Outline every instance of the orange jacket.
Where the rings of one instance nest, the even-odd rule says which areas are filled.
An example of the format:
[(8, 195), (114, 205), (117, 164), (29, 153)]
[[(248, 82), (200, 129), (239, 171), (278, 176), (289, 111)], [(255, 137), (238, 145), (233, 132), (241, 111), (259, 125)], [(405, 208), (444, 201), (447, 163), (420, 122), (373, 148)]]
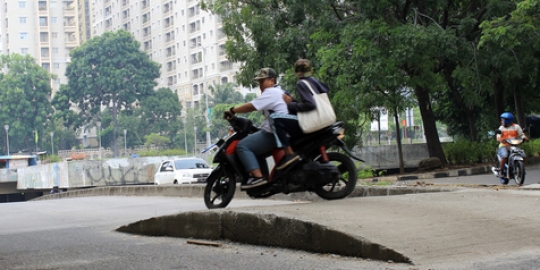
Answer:
[(508, 127), (500, 126), (499, 129), (502, 133), (497, 135), (497, 141), (500, 142), (499, 147), (505, 146), (509, 146), (509, 144), (504, 142), (503, 141), (507, 139), (516, 138), (522, 138), (524, 135), (522, 128), (518, 125), (516, 124), (512, 124)]

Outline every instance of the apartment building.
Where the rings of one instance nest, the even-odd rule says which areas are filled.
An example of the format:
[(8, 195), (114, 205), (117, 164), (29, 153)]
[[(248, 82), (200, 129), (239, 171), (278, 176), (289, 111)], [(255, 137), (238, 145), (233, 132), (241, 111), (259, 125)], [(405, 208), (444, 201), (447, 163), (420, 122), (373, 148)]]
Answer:
[[(54, 94), (61, 84), (66, 84), (65, 69), (70, 60), (69, 55), (70, 51), (92, 37), (100, 35), (106, 31), (114, 31), (124, 29), (132, 33), (141, 44), (141, 49), (147, 53), (151, 59), (161, 64), (161, 76), (158, 80), (158, 87), (167, 87), (176, 92), (184, 108), (192, 108), (203, 104), (204, 93), (210, 85), (236, 82), (235, 74), (241, 65), (229, 62), (225, 55), (224, 45), (226, 37), (221, 30), (221, 23), (219, 17), (201, 10), (199, 6), (199, 0), (4, 0), (0, 16), (0, 54), (14, 53), (29, 54), (34, 57), (41, 66), (59, 77), (51, 82)], [(237, 91), (246, 92), (242, 87), (238, 87)]]
[(147, 53), (151, 59), (161, 64), (161, 76), (158, 81), (158, 87), (167, 87), (176, 92), (184, 108), (192, 108), (204, 104), (204, 94), (211, 85), (231, 82), (236, 83), (235, 73), (239, 68), (239, 64), (233, 64), (227, 60), (224, 48), (226, 37), (221, 30), (221, 23), (219, 17), (201, 10), (199, 6), (199, 0), (92, 0), (90, 5), (92, 28), (92, 36), (96, 36), (108, 31), (115, 31), (119, 29), (124, 29), (132, 33), (141, 44), (141, 49)]
[(4, 0), (0, 13), (0, 54), (8, 54), (12, 53), (29, 54), (37, 60), (37, 63), (47, 70), (59, 77), (51, 82), (52, 89), (54, 94), (59, 88), (60, 84), (66, 84), (68, 79), (64, 76), (66, 67), (69, 62), (69, 52), (79, 45), (77, 5), (77, 1), (73, 0), (59, 0), (55, 1), (47, 0), (40, 1), (32, 0)]

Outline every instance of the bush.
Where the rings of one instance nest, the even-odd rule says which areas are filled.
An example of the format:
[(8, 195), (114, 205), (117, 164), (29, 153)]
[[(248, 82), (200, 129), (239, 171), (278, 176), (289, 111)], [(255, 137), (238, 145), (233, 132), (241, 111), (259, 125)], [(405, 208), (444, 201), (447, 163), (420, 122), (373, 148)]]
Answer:
[(540, 154), (540, 139), (533, 139), (531, 140), (525, 141), (520, 147), (524, 150), (528, 158), (529, 157), (536, 156)]
[(457, 141), (450, 143), (443, 144), (443, 150), (445, 153), (448, 163), (453, 165), (462, 164), (469, 164), (488, 162), (496, 160), (496, 151), (497, 143), (496, 141), (484, 142), (473, 142), (466, 140), (457, 140)]
[(186, 151), (183, 149), (178, 149), (180, 148), (176, 149), (172, 149), (156, 150), (142, 150), (138, 152), (138, 155), (142, 157), (155, 156), (180, 156), (187, 155)]
[(373, 168), (369, 166), (367, 166), (363, 168), (359, 170), (358, 169), (357, 175), (359, 179), (375, 177), (385, 175), (383, 174), (387, 171), (383, 170), (384, 171), (378, 171)]
[(59, 162), (63, 161), (63, 159), (57, 155), (50, 155), (46, 156), (41, 156), (40, 159), (41, 160), (46, 163), (52, 163)]

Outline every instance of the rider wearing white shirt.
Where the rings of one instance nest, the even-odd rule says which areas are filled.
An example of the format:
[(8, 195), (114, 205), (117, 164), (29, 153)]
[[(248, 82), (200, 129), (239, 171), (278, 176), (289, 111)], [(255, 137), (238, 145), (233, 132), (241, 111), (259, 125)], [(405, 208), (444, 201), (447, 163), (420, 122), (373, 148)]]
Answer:
[(262, 68), (253, 80), (258, 81), (261, 92), (261, 95), (251, 102), (232, 108), (226, 113), (229, 117), (233, 117), (237, 113), (245, 113), (257, 110), (262, 110), (264, 115), (264, 119), (262, 123), (261, 130), (246, 137), (239, 142), (236, 148), (237, 153), (245, 168), (253, 176), (246, 183), (242, 183), (241, 189), (247, 189), (267, 184), (268, 180), (264, 178), (257, 157), (262, 155), (268, 153), (277, 146), (276, 139), (274, 134), (270, 125), (270, 114), (275, 113), (287, 114), (288, 110), (287, 105), (281, 96), (285, 93), (277, 84), (277, 73), (271, 68)]

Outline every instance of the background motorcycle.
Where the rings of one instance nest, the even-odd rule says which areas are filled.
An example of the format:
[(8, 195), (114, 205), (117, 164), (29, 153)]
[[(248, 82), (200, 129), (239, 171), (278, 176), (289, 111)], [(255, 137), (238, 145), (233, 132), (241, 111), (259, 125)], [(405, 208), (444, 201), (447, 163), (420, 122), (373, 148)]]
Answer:
[[(524, 159), (526, 156), (525, 151), (518, 146), (523, 142), (523, 139), (508, 139), (504, 141), (510, 144), (509, 154), (505, 167), (506, 173), (504, 177), (500, 177), (500, 182), (504, 185), (508, 184), (509, 180), (513, 179), (517, 185), (523, 185), (525, 178), (525, 172)], [(498, 172), (502, 168), (494, 168), (493, 173), (498, 177)]]
[[(332, 126), (291, 141), (291, 145), (297, 154), (301, 156), (300, 160), (282, 170), (268, 170), (266, 158), (272, 155), (275, 165), (285, 156), (283, 149), (276, 149), (266, 155), (258, 157), (261, 170), (270, 183), (257, 187), (244, 191), (252, 198), (265, 198), (278, 193), (288, 194), (294, 192), (312, 191), (322, 198), (330, 200), (343, 198), (349, 195), (355, 188), (357, 181), (357, 171), (354, 163), (348, 156), (360, 161), (364, 161), (353, 155), (342, 140), (344, 129), (342, 122), (336, 122)], [(213, 162), (219, 164), (208, 177), (204, 193), (204, 202), (209, 209), (226, 207), (230, 202), (235, 194), (237, 182), (244, 183), (250, 177), (236, 153), (236, 145), (241, 139), (258, 130), (249, 119), (237, 116), (227, 120), (236, 132), (231, 135), (223, 137), (217, 142), (203, 151), (217, 150), (214, 157)], [(337, 146), (344, 150), (348, 155), (337, 152), (326, 152), (331, 146)]]

